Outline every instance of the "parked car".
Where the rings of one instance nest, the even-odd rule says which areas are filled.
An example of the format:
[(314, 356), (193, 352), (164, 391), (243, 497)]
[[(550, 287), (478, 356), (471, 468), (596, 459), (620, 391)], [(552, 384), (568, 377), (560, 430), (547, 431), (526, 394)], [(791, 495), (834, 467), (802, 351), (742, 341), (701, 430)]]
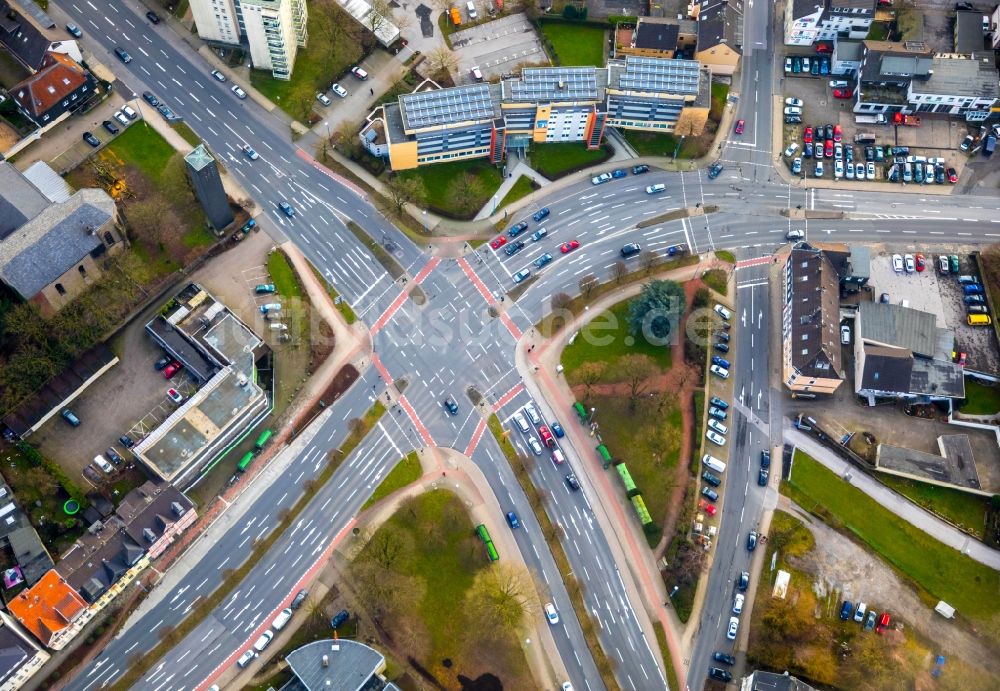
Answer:
[[(367, 80), (368, 74), (364, 69), (359, 66), (355, 66), (351, 68), (351, 72), (354, 76), (360, 80)], [(481, 76), (478, 78), (481, 79)]]
[(714, 679), (724, 682), (730, 682), (732, 679), (732, 674), (726, 670), (716, 667), (711, 667), (709, 670), (709, 676)]
[(177, 404), (183, 403), (184, 399), (182, 395), (174, 388), (169, 388), (167, 391), (167, 397), (172, 401)]
[(333, 83), (329, 89), (338, 96), (342, 98), (346, 98), (348, 94), (347, 90), (338, 83)]
[(211, 76), (219, 82), (223, 83), (227, 81), (227, 77), (220, 71), (216, 69), (211, 71)]
[(892, 263), (893, 269), (896, 273), (900, 273), (904, 271), (904, 264), (903, 257), (898, 254), (892, 254)]
[(613, 178), (610, 173), (603, 173), (599, 175), (594, 177), (593, 177), (591, 181), (593, 185), (600, 185), (609, 181)]
[(71, 23), (66, 25), (66, 29), (68, 33), (69, 33), (76, 38), (82, 38), (82, 31), (74, 24)]
[(241, 100), (246, 100), (247, 96), (246, 92), (238, 85), (234, 84), (231, 88), (231, 91)]
[(725, 446), (725, 438), (713, 431), (709, 430), (706, 433), (706, 438), (713, 443), (719, 446)]
[(730, 618), (730, 619), (727, 631), (727, 638), (730, 640), (735, 640), (737, 633), (739, 625), (739, 618), (734, 616)]
[(756, 530), (751, 530), (748, 535), (747, 542), (747, 550), (752, 552), (756, 548), (758, 540), (758, 534)]
[(729, 405), (728, 403), (719, 397), (714, 396), (710, 399), (709, 403), (713, 406), (722, 410), (728, 409)]
[(637, 175), (647, 173), (649, 170), (649, 166), (644, 164), (640, 164), (642, 165), (637, 165), (632, 167), (631, 171), (633, 175)]
[(847, 621), (851, 618), (853, 610), (853, 606), (851, 602), (847, 600), (844, 600), (840, 612), (840, 616), (841, 620)]
[(739, 590), (744, 592), (748, 589), (749, 581), (749, 572), (744, 571), (736, 578), (736, 585)]
[(913, 273), (915, 270), (915, 261), (913, 255), (907, 253), (904, 257), (904, 261), (906, 273)]
[(332, 105), (332, 101), (322, 92), (318, 92), (316, 95), (316, 99), (325, 106), (329, 106)]
[(736, 665), (736, 659), (734, 656), (730, 655), (717, 651), (713, 653), (713, 660), (719, 662), (729, 665)]
[(742, 119), (738, 120), (734, 129), (734, 133), (741, 136), (744, 132), (745, 126), (745, 120)]
[(341, 626), (348, 621), (350, 615), (347, 610), (341, 610), (331, 619), (330, 624), (332, 629), (335, 630)]
[(99, 139), (90, 132), (83, 132), (83, 140), (93, 147), (98, 147), (101, 143)]
[(701, 494), (709, 500), (715, 503), (718, 499), (718, 493), (708, 487), (702, 487)]
[(102, 125), (111, 135), (117, 134), (120, 130), (114, 123), (109, 120), (103, 120)]
[(152, 11), (148, 11), (145, 16), (154, 25), (160, 23), (160, 18), (156, 13)]
[(758, 485), (762, 487), (766, 487), (768, 483), (769, 476), (769, 472), (767, 469), (761, 468), (758, 475)]
[(73, 413), (73, 411), (67, 408), (62, 411), (61, 415), (65, 421), (74, 427), (80, 426), (81, 422), (79, 418)]

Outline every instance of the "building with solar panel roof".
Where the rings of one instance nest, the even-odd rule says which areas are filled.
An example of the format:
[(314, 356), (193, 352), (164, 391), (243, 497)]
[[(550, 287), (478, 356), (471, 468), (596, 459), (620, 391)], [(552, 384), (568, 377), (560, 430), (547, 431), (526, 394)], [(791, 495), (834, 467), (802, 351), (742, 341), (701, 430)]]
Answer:
[(531, 143), (579, 142), (592, 150), (601, 147), (606, 126), (697, 135), (703, 131), (709, 113), (711, 72), (696, 61), (629, 56), (623, 61), (612, 62), (606, 67), (565, 67), (525, 68), (519, 77), (502, 80), (499, 84), (481, 83), (451, 88), (427, 88), (427, 83), (372, 112), (360, 134), (361, 142), (374, 155), (388, 158), (393, 170), (403, 170), (433, 163), (470, 158), (486, 158), (498, 165), (509, 151), (530, 149)]

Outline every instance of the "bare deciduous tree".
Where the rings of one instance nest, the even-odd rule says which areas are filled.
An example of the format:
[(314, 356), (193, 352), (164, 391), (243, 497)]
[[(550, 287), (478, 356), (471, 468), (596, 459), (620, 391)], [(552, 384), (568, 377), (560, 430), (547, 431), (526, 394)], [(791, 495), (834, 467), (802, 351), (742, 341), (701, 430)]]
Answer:
[(468, 612), (474, 613), (471, 620), (478, 622), (478, 625), (515, 634), (520, 631), (528, 617), (537, 610), (537, 597), (531, 577), (527, 570), (509, 563), (499, 563), (478, 573), (466, 597), (466, 607)]
[(657, 252), (650, 250), (644, 250), (640, 256), (640, 265), (647, 275), (649, 274), (659, 261), (659, 256)]
[(628, 274), (628, 269), (626, 263), (620, 260), (615, 262), (612, 268), (612, 276), (616, 283), (616, 284), (620, 284)]
[(416, 178), (404, 178), (399, 175), (393, 175), (386, 186), (389, 198), (397, 214), (401, 214), (406, 204), (414, 202), (424, 197), (424, 187), (421, 181)]
[(425, 61), (427, 68), (432, 75), (436, 75), (442, 72), (453, 72), (457, 67), (459, 62), (458, 57), (454, 52), (445, 46), (441, 46), (427, 53)]
[(594, 361), (583, 362), (577, 369), (576, 376), (581, 383), (585, 386), (585, 398), (589, 398), (593, 386), (601, 381), (605, 373), (606, 365), (604, 361)]
[(592, 274), (588, 274), (579, 279), (579, 287), (585, 299), (589, 299), (595, 289), (598, 287), (599, 283), (597, 277)]
[(652, 359), (647, 355), (632, 353), (622, 357), (619, 361), (619, 368), (626, 377), (629, 388), (629, 408), (634, 410), (639, 397), (646, 389), (650, 380), (655, 374), (657, 370), (656, 366)]

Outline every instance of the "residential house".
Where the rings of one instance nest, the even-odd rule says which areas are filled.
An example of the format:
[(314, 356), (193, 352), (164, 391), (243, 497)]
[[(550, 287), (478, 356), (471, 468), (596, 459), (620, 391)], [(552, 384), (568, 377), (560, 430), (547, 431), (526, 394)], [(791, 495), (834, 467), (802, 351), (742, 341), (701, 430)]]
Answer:
[(700, 4), (692, 4), (692, 18), (697, 22), (697, 43), (694, 58), (710, 69), (713, 75), (733, 75), (738, 65), (742, 54), (743, 40), (744, 5), (742, 0), (702, 0)]
[(818, 41), (847, 39), (863, 39), (868, 35), (872, 21), (875, 17), (876, 0), (790, 0), (785, 4), (784, 21), (784, 41), (786, 45), (809, 46)]
[(23, 66), (31, 73), (39, 71), (43, 66), (46, 55), (54, 43), (60, 43), (49, 38), (44, 29), (40, 27), (28, 16), (22, 13), (13, 5), (5, 0), (0, 0), (0, 44)]
[(114, 201), (103, 189), (87, 188), (76, 191), (67, 201), (57, 202), (48, 198), (9, 163), (0, 161), (0, 211), (11, 210), (11, 216), (0, 215), (0, 280), (24, 299), (37, 305), (44, 315), (53, 314), (84, 290), (102, 273), (101, 259), (122, 249), (122, 237), (116, 223), (116, 206)]
[(834, 75), (853, 75), (858, 73), (861, 69), (863, 53), (863, 45), (861, 40), (842, 39), (835, 42), (831, 60), (830, 72)]
[(79, 594), (54, 569), (47, 572), (40, 581), (30, 588), (20, 592), (8, 604), (8, 610), (15, 619), (44, 645), (53, 650), (60, 650), (78, 633), (89, 618), (87, 610), (87, 604)]
[(197, 515), (190, 500), (182, 493), (169, 484), (148, 481), (132, 491), (123, 499), (116, 512), (125, 524), (125, 531), (134, 542), (144, 548), (150, 559), (156, 559), (183, 532), (196, 520)]
[(104, 521), (95, 522), (61, 557), (56, 569), (89, 605), (93, 605), (143, 559), (146, 551), (128, 536), (125, 530), (125, 523), (115, 514)]
[(14, 584), (24, 581), (29, 587), (37, 583), (53, 565), (53, 561), (28, 517), (17, 503), (11, 488), (4, 483), (0, 476), (0, 545), (8, 546), (17, 565), (5, 578), (8, 584)]
[(792, 248), (785, 263), (783, 286), (782, 332), (782, 376), (784, 384), (794, 393), (834, 393), (843, 381), (840, 335), (839, 280), (836, 268), (823, 251), (802, 242)]
[(68, 56), (50, 51), (45, 58), (41, 69), (13, 87), (10, 92), (22, 113), (38, 125), (44, 126), (54, 123), (86, 105), (97, 92), (97, 84), (90, 72)]
[(0, 691), (14, 691), (22, 687), (45, 663), (50, 657), (48, 653), (40, 648), (38, 644), (30, 638), (16, 620), (5, 612), (0, 611)]
[(616, 56), (632, 55), (659, 58), (692, 57), (697, 43), (697, 23), (691, 20), (659, 17), (639, 17), (634, 27), (629, 29), (619, 29), (617, 33), (620, 41), (616, 47)]
[(855, 96), (854, 112), (868, 114), (874, 113), (891, 114), (935, 113), (962, 117), (968, 121), (982, 121), (988, 117), (991, 109), (1000, 97), (997, 69), (991, 57), (983, 55), (936, 54), (921, 42), (898, 43), (866, 40)]

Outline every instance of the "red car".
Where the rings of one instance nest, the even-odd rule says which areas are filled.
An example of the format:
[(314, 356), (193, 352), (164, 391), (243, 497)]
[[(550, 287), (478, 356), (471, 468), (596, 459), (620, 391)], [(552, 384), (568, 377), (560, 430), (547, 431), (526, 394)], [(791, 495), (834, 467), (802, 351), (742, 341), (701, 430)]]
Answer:
[(553, 437), (550, 431), (547, 426), (543, 425), (539, 427), (539, 432), (542, 442), (547, 446), (551, 448), (555, 446), (555, 442)]
[(743, 134), (745, 126), (745, 121), (741, 119), (737, 121), (735, 128), (735, 134), (739, 135)]
[(490, 242), (490, 247), (495, 250), (500, 248), (505, 245), (507, 241), (507, 237), (505, 235), (501, 235)]
[(564, 243), (560, 246), (561, 253), (565, 254), (570, 252), (578, 248), (580, 244), (578, 240), (571, 240), (570, 242)]
[(163, 369), (163, 374), (164, 378), (169, 380), (179, 372), (183, 368), (182, 364), (176, 361), (172, 361), (168, 366)]
[(853, 94), (852, 89), (833, 89), (833, 97), (839, 99), (848, 99), (852, 98)]
[(839, 124), (834, 126), (834, 133), (833, 142), (842, 142), (842, 129)]
[(824, 147), (824, 156), (827, 158), (832, 158), (834, 154), (834, 148), (832, 140), (826, 139)]
[(925, 267), (925, 260), (923, 255), (918, 252), (915, 256), (915, 265), (916, 271), (920, 272), (924, 271)]
[(710, 516), (714, 516), (717, 512), (717, 508), (712, 504), (703, 499), (700, 499), (698, 504), (699, 510), (702, 510)]
[(823, 41), (816, 44), (816, 51), (820, 54), (829, 53), (833, 53), (833, 43), (829, 41)]
[(803, 143), (813, 143), (813, 129), (811, 126), (807, 126), (804, 130), (803, 135)]
[(950, 183), (957, 183), (958, 179), (957, 173), (954, 168), (948, 168), (946, 172), (948, 179)]
[(891, 620), (890, 616), (887, 612), (883, 612), (879, 618), (878, 622), (875, 629), (877, 633), (882, 634), (889, 625)]
[(966, 365), (967, 359), (967, 354), (964, 352), (952, 351), (953, 362), (963, 367)]

